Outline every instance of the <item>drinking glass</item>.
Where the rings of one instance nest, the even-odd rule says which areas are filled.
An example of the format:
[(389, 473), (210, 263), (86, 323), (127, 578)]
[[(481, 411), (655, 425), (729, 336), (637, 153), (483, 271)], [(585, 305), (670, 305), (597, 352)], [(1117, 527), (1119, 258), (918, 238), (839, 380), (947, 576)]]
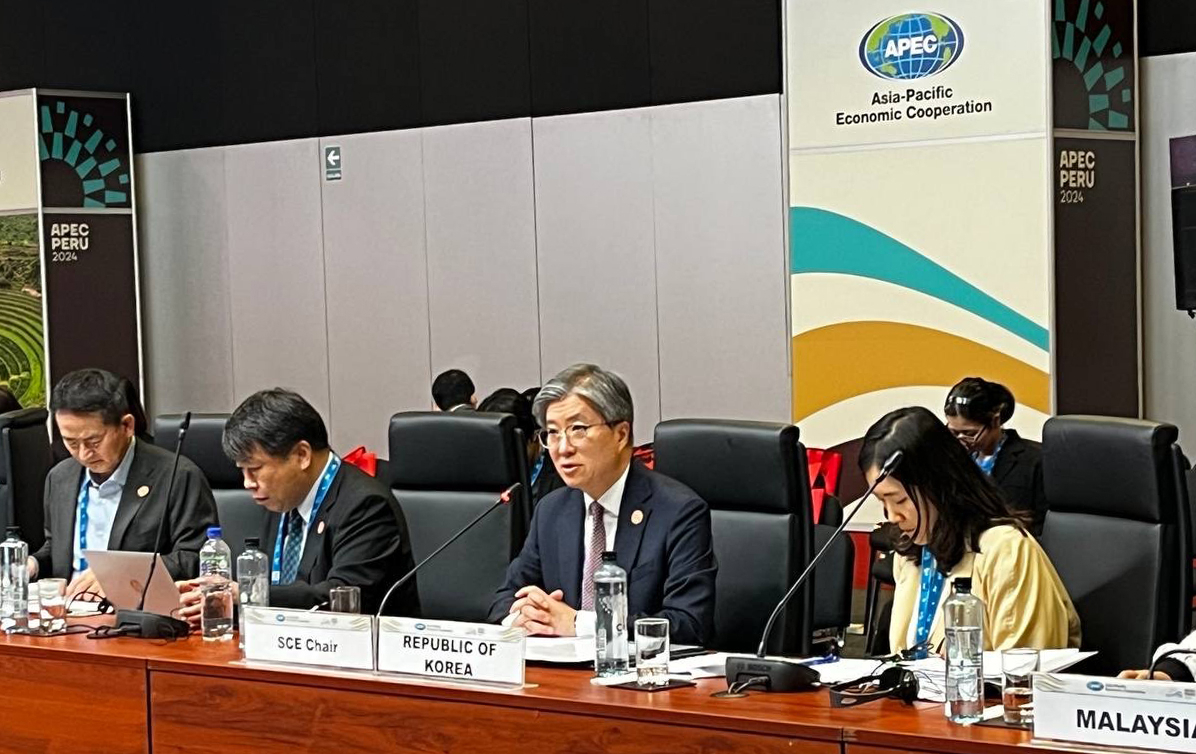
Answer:
[(329, 589), (329, 608), (331, 612), (340, 613), (359, 614), (361, 610), (361, 595), (360, 588), (356, 586), (339, 586)]
[(57, 633), (66, 629), (66, 608), (65, 597), (66, 579), (48, 578), (35, 582), (39, 591), (41, 631), (45, 633)]
[(637, 684), (643, 686), (659, 686), (668, 684), (668, 670), (670, 653), (669, 624), (668, 619), (654, 618), (641, 618), (635, 622), (635, 651)]
[(1039, 649), (1008, 649), (1001, 652), (1003, 717), (1006, 724), (1028, 726), (1033, 723), (1033, 699), (1032, 674), (1039, 668)]

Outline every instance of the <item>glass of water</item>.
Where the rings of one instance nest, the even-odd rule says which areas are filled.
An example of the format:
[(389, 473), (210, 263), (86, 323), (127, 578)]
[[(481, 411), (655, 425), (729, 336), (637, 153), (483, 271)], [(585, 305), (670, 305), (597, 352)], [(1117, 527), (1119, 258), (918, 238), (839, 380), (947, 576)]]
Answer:
[(1030, 726), (1033, 722), (1032, 685), (1032, 674), (1039, 668), (1039, 649), (1012, 649), (1001, 651), (1003, 716), (1006, 724)]
[(66, 609), (65, 594), (66, 580), (58, 578), (40, 579), (35, 583), (39, 592), (40, 606), (40, 629), (42, 633), (56, 633), (66, 630)]
[(659, 686), (668, 684), (668, 670), (670, 653), (669, 624), (668, 619), (656, 618), (639, 618), (635, 624), (635, 651), (637, 684), (643, 686)]
[(331, 612), (353, 614), (359, 614), (361, 610), (361, 595), (360, 588), (356, 586), (339, 586), (329, 589), (329, 608)]

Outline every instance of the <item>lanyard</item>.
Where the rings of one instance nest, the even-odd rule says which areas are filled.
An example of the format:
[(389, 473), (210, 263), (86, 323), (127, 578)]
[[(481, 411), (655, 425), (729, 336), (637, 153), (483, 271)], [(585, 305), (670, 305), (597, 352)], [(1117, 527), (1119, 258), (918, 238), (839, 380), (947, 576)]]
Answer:
[(973, 453), (973, 458), (984, 474), (991, 476), (993, 472), (997, 458), (1005, 442), (1006, 436), (1003, 432), (1001, 438), (992, 455), (982, 458), (977, 453)]
[[(341, 465), (341, 460), (333, 453), (325, 471), (319, 482), (309, 520), (312, 524), (316, 521), (318, 513), (326, 495)], [(285, 526), (288, 514), (281, 514), (272, 560), (271, 581), (273, 585), (279, 585), (281, 578), (281, 565), (283, 542), (285, 535)]]
[(89, 490), (89, 479), (86, 469), (84, 469), (77, 501), (79, 516), (79, 538), (80, 560), (78, 571), (87, 570), (88, 566), (87, 560), (81, 553), (88, 548), (87, 538)]
[(919, 659), (924, 659), (928, 654), (925, 646), (929, 638), (936, 613), (945, 577), (937, 568), (937, 561), (928, 548), (923, 546), (921, 568), (921, 584), (915, 639), (915, 646), (924, 647), (918, 651)]
[(545, 461), (543, 452), (538, 457), (531, 473), (530, 484), (535, 484), (544, 466)]

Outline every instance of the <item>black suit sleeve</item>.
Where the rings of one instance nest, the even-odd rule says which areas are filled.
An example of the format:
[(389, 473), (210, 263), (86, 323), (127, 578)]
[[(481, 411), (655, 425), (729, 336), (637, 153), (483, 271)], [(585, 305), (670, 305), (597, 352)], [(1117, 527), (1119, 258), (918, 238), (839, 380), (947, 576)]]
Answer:
[(497, 591), (495, 599), (491, 606), (487, 620), (493, 623), (500, 623), (509, 613), (510, 608), (515, 600), (515, 593), (524, 586), (530, 585), (543, 586), (544, 582), (539, 549), (539, 532), (543, 508), (538, 506), (533, 513), (533, 519), (522, 549), (518, 556), (508, 566), (503, 586)]
[(314, 583), (298, 580), (286, 585), (272, 586), (270, 590), (270, 606), (289, 608), (309, 608), (328, 601), (330, 588), (341, 586), (357, 586), (361, 589), (363, 610), (373, 610), (391, 584), (401, 547), (401, 534), (395, 513), (391, 506), (394, 502), (374, 493), (362, 498), (360, 503), (341, 512), (334, 528), (331, 549), (330, 567), (324, 580)]
[(53, 499), (52, 492), (53, 486), (52, 481), (53, 475), (48, 473), (45, 482), (43, 499), (44, 529), (44, 541), (41, 547), (32, 555), (38, 563), (38, 577), (50, 577), (53, 572), (51, 522), (52, 518), (51, 508)]
[(199, 571), (199, 551), (205, 542), (208, 527), (218, 525), (218, 515), (213, 495), (206, 479), (198, 468), (189, 462), (184, 464), (181, 459), (170, 504), (169, 527), (163, 548), (163, 559), (173, 579), (180, 580), (195, 578)]
[(691, 498), (683, 506), (669, 532), (666, 550), (668, 574), (665, 580), (662, 606), (659, 613), (651, 616), (637, 615), (630, 618), (631, 625), (640, 617), (659, 617), (669, 619), (671, 640), (677, 643), (707, 646), (714, 638), (715, 581), (717, 569), (712, 543), (710, 512), (706, 503), (698, 498)]

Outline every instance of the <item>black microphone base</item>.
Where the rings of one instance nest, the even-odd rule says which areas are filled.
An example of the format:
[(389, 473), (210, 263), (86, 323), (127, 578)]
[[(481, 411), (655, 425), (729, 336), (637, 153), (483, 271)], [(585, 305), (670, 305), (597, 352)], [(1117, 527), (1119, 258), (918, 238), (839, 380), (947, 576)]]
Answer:
[(729, 685), (746, 681), (752, 678), (767, 678), (766, 682), (757, 687), (770, 692), (792, 692), (813, 690), (819, 686), (820, 674), (815, 669), (803, 664), (776, 659), (753, 657), (729, 657), (726, 662), (726, 678)]
[(151, 639), (174, 639), (186, 637), (190, 630), (189, 624), (185, 621), (163, 615), (137, 610), (118, 610), (115, 617), (115, 624), (114, 629), (123, 635)]

